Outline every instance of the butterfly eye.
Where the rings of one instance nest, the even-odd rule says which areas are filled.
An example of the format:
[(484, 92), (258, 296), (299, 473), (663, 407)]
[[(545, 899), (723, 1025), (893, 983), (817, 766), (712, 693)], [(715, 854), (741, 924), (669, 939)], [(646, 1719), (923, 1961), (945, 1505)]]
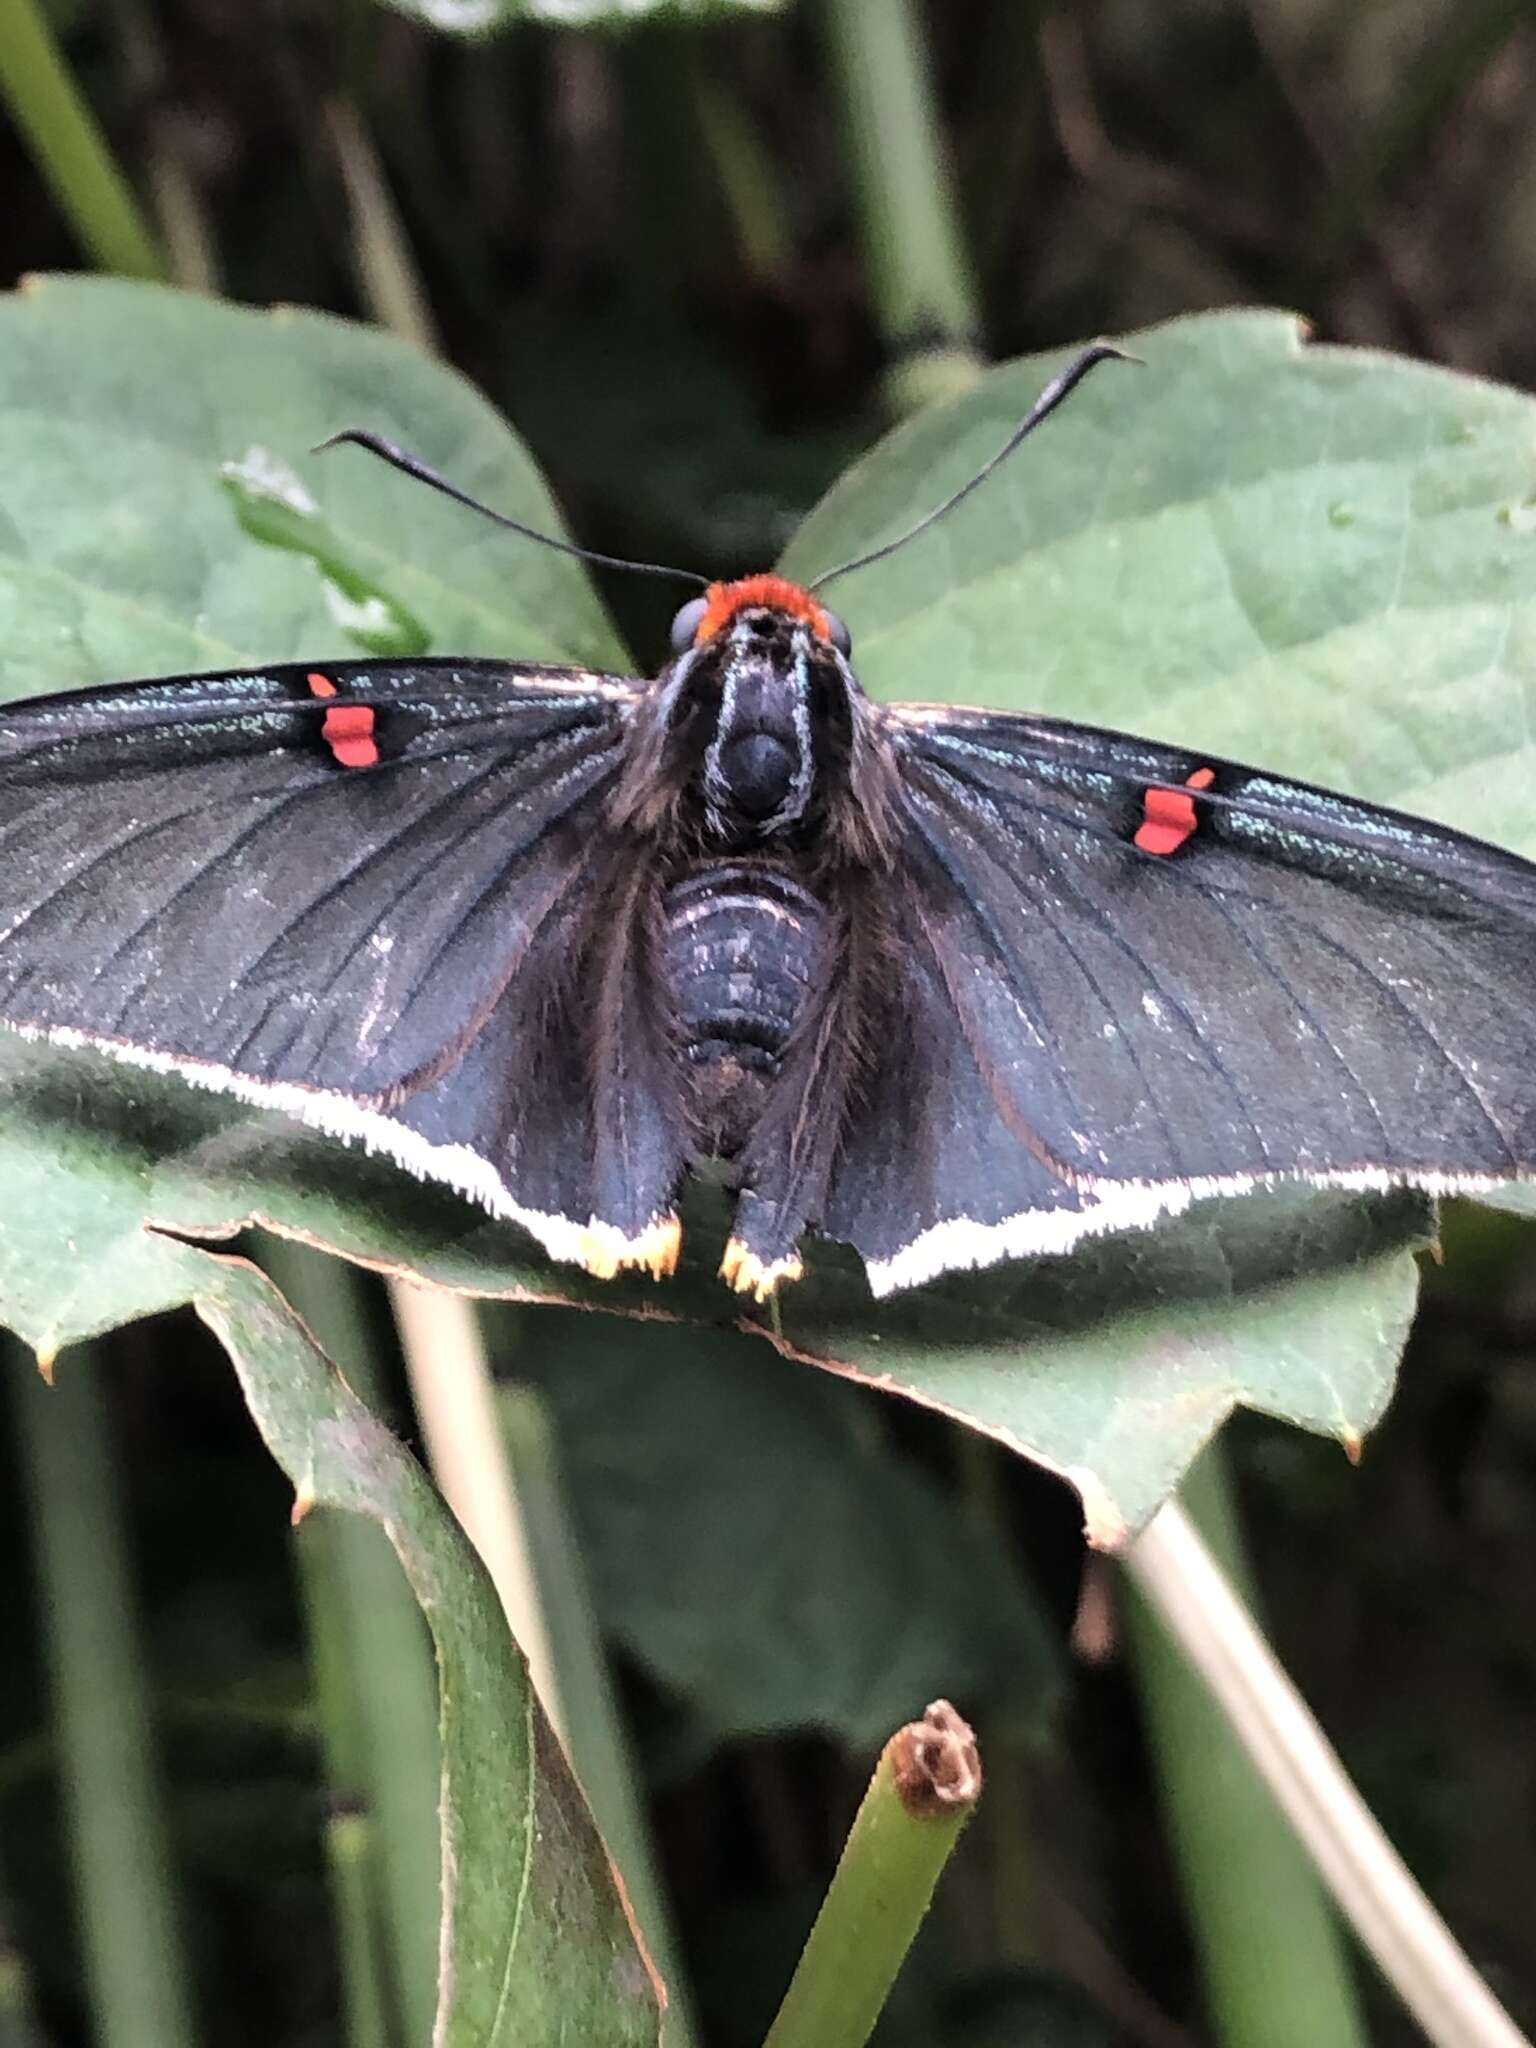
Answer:
[(847, 625), (838, 615), (827, 611), (826, 618), (828, 634), (834, 648), (845, 657), (851, 653), (851, 634)]
[(707, 600), (703, 597), (698, 597), (684, 604), (675, 614), (670, 628), (670, 640), (673, 653), (681, 656), (692, 648), (707, 607)]

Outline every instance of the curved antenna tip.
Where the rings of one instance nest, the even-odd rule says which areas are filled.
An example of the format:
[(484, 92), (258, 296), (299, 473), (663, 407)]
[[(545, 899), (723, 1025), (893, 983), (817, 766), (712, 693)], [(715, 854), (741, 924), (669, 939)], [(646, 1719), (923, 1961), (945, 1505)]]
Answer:
[(349, 427), (338, 430), (313, 446), (311, 452), (317, 454), (344, 444), (358, 446), (405, 474), (526, 539), (597, 566), (684, 581), (702, 589), (708, 586), (708, 579), (697, 572), (608, 555), (544, 533), (498, 511), (469, 494), (421, 459), (368, 428)]
[(1112, 359), (1141, 364), (1142, 359), (1109, 340), (1097, 339), (1081, 349), (1071, 361), (1049, 381), (1003, 443), (954, 493), (893, 539), (823, 572), (805, 587), (815, 593), (835, 579), (887, 557), (933, 525), (968, 497), (1040, 424), (1065, 401), (1095, 366), (1103, 361)]

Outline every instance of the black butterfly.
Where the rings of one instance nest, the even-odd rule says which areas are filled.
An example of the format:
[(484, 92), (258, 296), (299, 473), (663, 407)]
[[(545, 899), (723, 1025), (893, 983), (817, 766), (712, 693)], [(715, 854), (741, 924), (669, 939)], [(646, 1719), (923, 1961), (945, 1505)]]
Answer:
[[(1073, 724), (986, 711), (872, 704), (856, 683), (846, 629), (811, 591), (765, 575), (711, 586), (676, 614), (672, 660), (652, 683), (504, 661), (349, 662), (105, 687), (0, 708), (0, 1019), (24, 1033), (177, 1073), (377, 1149), (526, 1227), (552, 1255), (601, 1275), (676, 1264), (679, 1184), (703, 1160), (724, 1160), (739, 1194), (723, 1277), (760, 1299), (798, 1273), (807, 1230), (856, 1246), (876, 1293), (1158, 1219), (1202, 1195), (1297, 1179), (1325, 1186), (1468, 1188), (1536, 1171), (1536, 866), (1453, 831), (1199, 754)], [(1051, 386), (1008, 443), (1013, 448), (1109, 349), (1096, 347)], [(371, 436), (348, 435), (453, 494), (453, 486)]]

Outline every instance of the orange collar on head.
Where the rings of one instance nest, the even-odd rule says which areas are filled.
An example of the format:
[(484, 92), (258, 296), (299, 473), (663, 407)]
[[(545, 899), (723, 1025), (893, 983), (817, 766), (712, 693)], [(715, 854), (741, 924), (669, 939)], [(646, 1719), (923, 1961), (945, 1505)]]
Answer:
[(706, 591), (705, 609), (694, 638), (697, 646), (715, 636), (742, 610), (761, 606), (780, 610), (809, 625), (820, 638), (828, 641), (831, 636), (827, 612), (807, 590), (785, 579), (769, 574), (760, 574), (728, 582), (711, 584)]

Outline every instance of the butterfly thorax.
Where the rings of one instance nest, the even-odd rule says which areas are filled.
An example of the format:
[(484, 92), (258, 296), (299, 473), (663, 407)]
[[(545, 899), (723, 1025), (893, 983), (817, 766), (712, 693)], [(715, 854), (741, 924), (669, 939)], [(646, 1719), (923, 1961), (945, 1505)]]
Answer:
[(829, 715), (825, 658), (807, 626), (764, 605), (741, 611), (713, 641), (693, 651), (686, 691), (699, 749), (692, 795), (702, 806), (702, 823), (708, 836), (721, 846), (776, 840), (801, 833), (821, 803), (818, 785)]

